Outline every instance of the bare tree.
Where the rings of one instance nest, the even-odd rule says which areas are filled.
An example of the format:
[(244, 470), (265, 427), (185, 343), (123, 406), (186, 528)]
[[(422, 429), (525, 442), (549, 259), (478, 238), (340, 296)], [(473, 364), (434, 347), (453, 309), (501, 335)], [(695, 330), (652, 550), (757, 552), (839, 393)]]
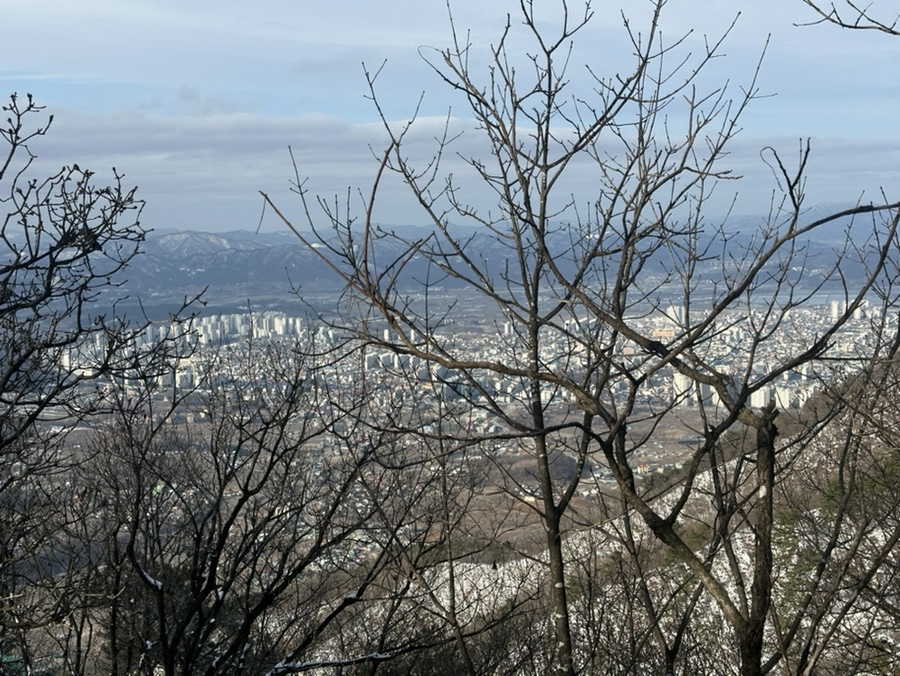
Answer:
[[(741, 115), (757, 94), (752, 81), (733, 100), (723, 86), (706, 85), (702, 75), (722, 44), (713, 40), (700, 55), (688, 56), (683, 39), (665, 41), (660, 28), (661, 0), (643, 28), (624, 22), (635, 60), (630, 71), (602, 75), (589, 65), (590, 89), (569, 92), (572, 43), (593, 17), (590, 3), (577, 13), (562, 1), (557, 29), (538, 23), (533, 2), (522, 0), (518, 17), (504, 26), (483, 73), (474, 70), (476, 47), (453, 29), (452, 45), (428, 58), (441, 82), (461, 97), (488, 152), (462, 158), (495, 207), (460, 188), (460, 173), (443, 169), (459, 138), (449, 122), (430, 159), (418, 165), (406, 150), (417, 123), (393, 124), (378, 103), (375, 74), (369, 76), (370, 91), (389, 139), (362, 216), (310, 198), (296, 177), (305, 220), (302, 229), (264, 195), (267, 204), (344, 281), (346, 321), (337, 323), (370, 344), (425, 363), (446, 392), (496, 419), (503, 430), (486, 436), (506, 441), (493, 455), (500, 473), (492, 481), (533, 510), (543, 531), (553, 642), (548, 669), (570, 674), (597, 663), (593, 646), (582, 652), (573, 632), (572, 563), (581, 528), (593, 528), (598, 519), (619, 520), (618, 541), (629, 563), (635, 610), (641, 608), (666, 674), (683, 667), (684, 638), (705, 623), (729, 626), (732, 660), (743, 675), (765, 674), (789, 660), (804, 640), (825, 652), (839, 632), (833, 630), (861, 598), (830, 593), (818, 577), (806, 589), (807, 597), (844, 605), (837, 615), (825, 610), (809, 625), (809, 605), (790, 602), (777, 585), (784, 571), (774, 549), (785, 505), (777, 497), (848, 405), (846, 397), (832, 397), (812, 417), (785, 417), (790, 403), (775, 398), (775, 385), (794, 376), (832, 383), (856, 373), (875, 373), (894, 357), (898, 204), (862, 205), (817, 217), (806, 210), (803, 188), (809, 145), (803, 145), (793, 165), (772, 147), (762, 151), (779, 186), (767, 217), (758, 219), (744, 237), (706, 212), (713, 186), (731, 176), (724, 161)], [(432, 230), (416, 240), (374, 222), (379, 184), (396, 175), (410, 190)], [(453, 306), (442, 286), (462, 289), (475, 301), (493, 305), (497, 325), (509, 324), (489, 346), (476, 350), (448, 329)], [(660, 433), (677, 426), (693, 441), (679, 471), (661, 485), (643, 480), (640, 470)], [(854, 548), (827, 547), (820, 552), (825, 568), (854, 560), (874, 578), (894, 549), (890, 534), (881, 552), (862, 559)], [(615, 498), (590, 510), (577, 496), (592, 468), (609, 472)], [(682, 572), (682, 579), (647, 581), (665, 560), (648, 558), (638, 544), (647, 535)], [(589, 166), (596, 190), (584, 206), (567, 188), (566, 177)], [(529, 471), (518, 474), (499, 456), (507, 451), (530, 457)], [(834, 312), (808, 309), (828, 293), (836, 301)], [(842, 533), (860, 524), (849, 516), (833, 522)], [(863, 313), (871, 322), (861, 339), (856, 319)], [(843, 224), (839, 240), (824, 236), (836, 224)], [(680, 597), (674, 603), (661, 596), (667, 585)], [(468, 431), (445, 435), (454, 441), (473, 438)], [(520, 41), (528, 39), (531, 51), (521, 58)], [(815, 247), (817, 238), (831, 243), (825, 252)], [(809, 648), (801, 668), (811, 668)]]
[[(398, 383), (413, 395), (407, 379), (365, 380), (358, 342), (316, 330), (292, 344), (260, 344), (252, 338), (202, 355), (190, 320), (151, 324), (116, 314), (117, 284), (145, 237), (138, 221), (142, 203), (120, 186), (94, 187), (91, 172), (73, 166), (45, 179), (30, 178), (36, 164), (30, 146), (49, 126), (28, 128), (42, 108), (13, 96), (8, 106), (7, 152), (2, 167), (5, 206), (0, 308), (0, 404), (0, 657), (27, 671), (63, 669), (68, 673), (295, 673), (324, 668), (369, 674), (389, 662), (401, 673), (426, 651), (436, 667), (465, 662), (470, 673), (484, 673), (503, 653), (471, 638), (493, 632), (494, 647), (519, 640), (509, 619), (522, 616), (521, 586), (511, 585), (511, 597), (497, 604), (486, 593), (476, 600), (471, 591), (485, 584), (484, 562), (472, 563), (494, 538), (462, 538), (460, 522), (473, 519), (471, 476), (463, 445), (454, 446), (437, 434), (430, 452), (411, 451), (412, 416), (401, 410)], [(464, 600), (451, 589), (457, 578), (468, 586)], [(452, 572), (458, 561), (467, 575)]]
[[(484, 673), (483, 664), (497, 656), (468, 651), (471, 636), (482, 635), (499, 623), (468, 595), (463, 605), (441, 584), (446, 578), (444, 562), (455, 560), (456, 522), (471, 512), (455, 507), (463, 494), (446, 483), (466, 480), (458, 474), (434, 471), (449, 454), (412, 457), (393, 388), (364, 380), (357, 371), (359, 360), (351, 345), (338, 345), (314, 330), (291, 345), (244, 342), (190, 358), (192, 381), (175, 377), (187, 364), (173, 363), (169, 374), (138, 373), (107, 395), (110, 407), (80, 469), (84, 509), (92, 518), (73, 520), (92, 544), (90, 561), (82, 561), (80, 593), (70, 612), (44, 635), (63, 636), (58, 646), (73, 673), (128, 673), (157, 669), (165, 673), (298, 673), (317, 669), (364, 673), (383, 669), (403, 671), (423, 653), (457, 662), (462, 654), (472, 673)], [(521, 604), (503, 604), (501, 617), (508, 618)]]
[(63, 573), (74, 565), (68, 507), (74, 497), (69, 474), (79, 459), (69, 431), (103, 406), (105, 386), (140, 362), (149, 370), (164, 362), (177, 342), (164, 338), (152, 345), (140, 339), (148, 323), (142, 318), (129, 318), (116, 313), (117, 289), (125, 269), (138, 251), (145, 234), (138, 220), (143, 205), (133, 189), (123, 188), (121, 175), (114, 171), (112, 185), (95, 185), (92, 172), (74, 164), (38, 178), (33, 145), (47, 133), (53, 116), (41, 121), (42, 109), (29, 95), (23, 98), (13, 94), (2, 109), (5, 120), (0, 130), (4, 146), (0, 160), (0, 333), (0, 544), (0, 654), (29, 663), (25, 638), (31, 629), (56, 619), (64, 609), (73, 579)]
[(852, 0), (836, 3), (823, 3), (816, 0), (803, 0), (803, 2), (815, 11), (819, 18), (812, 23), (830, 23), (840, 27), (861, 30), (873, 30), (892, 35), (900, 35), (900, 15), (885, 18), (882, 13), (873, 3), (861, 4)]

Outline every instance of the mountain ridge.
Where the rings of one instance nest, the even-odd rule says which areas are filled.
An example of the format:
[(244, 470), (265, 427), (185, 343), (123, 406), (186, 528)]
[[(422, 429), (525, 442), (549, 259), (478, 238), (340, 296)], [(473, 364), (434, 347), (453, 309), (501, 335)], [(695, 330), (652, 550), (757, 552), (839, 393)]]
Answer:
[[(344, 285), (323, 256), (340, 266), (340, 257), (327, 249), (328, 241), (313, 251), (291, 233), (242, 231), (212, 232), (189, 230), (161, 229), (148, 232), (140, 254), (133, 259), (118, 290), (129, 297), (125, 303), (167, 306), (203, 292), (206, 302), (216, 306), (246, 305), (248, 298), (268, 306), (299, 301), (298, 294), (338, 297)], [(459, 235), (473, 259), (493, 276), (498, 278), (505, 274), (511, 251), (485, 230), (458, 227)], [(396, 235), (379, 240), (373, 264), (383, 260), (385, 265), (408, 252), (411, 243), (425, 241), (433, 235), (433, 229), (423, 226), (405, 225), (383, 230)], [(849, 219), (840, 219), (817, 230), (815, 238), (806, 238), (807, 260), (833, 261), (834, 251), (848, 240)], [(768, 220), (764, 216), (733, 217), (730, 222), (735, 228), (727, 237), (729, 247), (750, 247)], [(411, 257), (396, 282), (399, 289), (420, 290), (423, 280), (436, 278), (425, 256)], [(696, 266), (696, 273), (711, 278), (720, 275), (725, 238), (701, 237), (700, 249), (706, 248), (706, 258)], [(672, 273), (673, 260), (662, 251), (647, 262), (642, 273), (647, 279), (664, 278)], [(574, 241), (564, 226), (547, 239), (551, 250), (566, 251)], [(803, 221), (810, 222), (837, 210), (824, 207), (807, 212)], [(462, 288), (463, 282), (445, 276), (440, 284), (449, 288)], [(809, 284), (815, 284), (816, 265), (809, 265), (805, 273)], [(562, 260), (563, 268), (571, 267), (573, 262)]]

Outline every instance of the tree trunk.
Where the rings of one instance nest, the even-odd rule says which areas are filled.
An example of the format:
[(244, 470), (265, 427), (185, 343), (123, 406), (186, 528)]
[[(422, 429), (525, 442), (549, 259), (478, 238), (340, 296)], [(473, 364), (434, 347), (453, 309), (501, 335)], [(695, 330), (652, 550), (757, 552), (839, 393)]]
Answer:
[[(552, 667), (555, 672), (574, 676), (573, 649), (570, 626), (561, 535), (561, 514), (555, 501), (545, 432), (539, 432), (535, 438), (535, 452), (543, 505), (543, 518), (546, 538), (550, 572), (551, 597), (551, 610), (553, 614), (556, 644), (553, 651), (555, 659)], [(532, 381), (531, 386), (532, 419), (536, 429), (542, 430), (544, 426), (544, 418), (539, 381)]]
[(750, 615), (746, 629), (739, 638), (742, 664), (741, 671), (742, 676), (758, 676), (762, 674), (763, 648), (765, 625), (771, 601), (773, 558), (772, 548), (774, 469), (775, 461), (775, 443), (778, 431), (774, 421), (778, 414), (772, 403), (763, 410), (757, 432), (756, 457), (757, 490), (754, 565), (754, 576), (751, 591), (751, 602)]

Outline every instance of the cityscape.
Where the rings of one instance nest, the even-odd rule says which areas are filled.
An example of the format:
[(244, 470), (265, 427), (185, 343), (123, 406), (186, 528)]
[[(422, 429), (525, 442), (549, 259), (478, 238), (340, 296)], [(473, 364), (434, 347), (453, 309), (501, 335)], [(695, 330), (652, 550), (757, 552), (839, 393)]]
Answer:
[(711, 0), (650, 0), (601, 6), (588, 0), (411, 3), (401, 8), (355, 0), (297, 6), (93, 1), (88, 8), (45, 0), (9, 0), (0, 133), (0, 676), (594, 676), (732, 676), (897, 675), (900, 671), (900, 207), (893, 73), (900, 41), (900, 17), (877, 3), (760, 0), (738, 10)]

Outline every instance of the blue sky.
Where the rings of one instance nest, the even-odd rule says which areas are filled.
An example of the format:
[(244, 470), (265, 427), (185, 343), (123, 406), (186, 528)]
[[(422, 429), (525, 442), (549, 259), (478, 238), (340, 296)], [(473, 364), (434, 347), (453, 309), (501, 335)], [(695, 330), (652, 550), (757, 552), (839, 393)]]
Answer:
[[(261, 206), (258, 190), (270, 191), (294, 215), (298, 207), (286, 188), (293, 173), (287, 149), (290, 145), (313, 192), (346, 195), (348, 186), (369, 186), (375, 169), (370, 148), (379, 149), (385, 140), (365, 91), (362, 63), (374, 69), (386, 61), (378, 89), (389, 117), (400, 121), (412, 112), (424, 92), (421, 130), (411, 151), (426, 153), (430, 136), (450, 108), (465, 128), (465, 113), (419, 56), (420, 46), (446, 47), (449, 35), (445, 0), (232, 1), (120, 0), (5, 0), (3, 40), (0, 44), (0, 91), (31, 93), (56, 116), (51, 134), (32, 148), (48, 171), (63, 163), (79, 162), (103, 175), (115, 166), (148, 202), (143, 221), (152, 228), (255, 229)], [(807, 187), (808, 202), (853, 202), (863, 193), (876, 200), (878, 190), (900, 191), (900, 136), (896, 123), (900, 100), (900, 39), (874, 33), (851, 33), (828, 26), (797, 26), (814, 18), (800, 0), (670, 0), (664, 13), (664, 32), (672, 37), (693, 30), (687, 44), (697, 53), (705, 36), (718, 36), (741, 13), (722, 53), (703, 81), (710, 88), (727, 80), (735, 93), (749, 78), (769, 35), (770, 43), (759, 80), (760, 91), (773, 96), (754, 102), (727, 159), (745, 179), (724, 185), (711, 209), (722, 208), (737, 190), (739, 213), (765, 212), (774, 183), (758, 152), (768, 144), (793, 154), (801, 138), (811, 137), (814, 151)], [(595, 2), (595, 20), (578, 38), (576, 58), (609, 75), (623, 64), (621, 7), (639, 28), (648, 3), (631, 0), (624, 2)], [(480, 48), (496, 41), (507, 11), (515, 11), (517, 3), (500, 0), (453, 0), (457, 29), (471, 29), (473, 45)], [(377, 219), (396, 224), (422, 222), (398, 186), (388, 186)], [(547, 21), (552, 23), (558, 2), (539, 1)], [(264, 228), (275, 229), (279, 224), (267, 219)]]

